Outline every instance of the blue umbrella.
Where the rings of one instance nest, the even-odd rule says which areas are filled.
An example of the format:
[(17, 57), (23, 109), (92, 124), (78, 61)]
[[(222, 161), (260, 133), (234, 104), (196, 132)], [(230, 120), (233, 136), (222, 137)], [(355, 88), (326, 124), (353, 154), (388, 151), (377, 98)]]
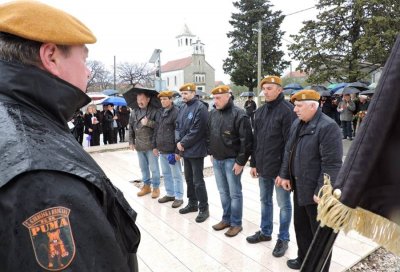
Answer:
[(240, 95), (240, 97), (251, 97), (255, 96), (254, 92), (242, 92)]
[(289, 89), (300, 90), (304, 88), (299, 84), (297, 83), (292, 83), (290, 84), (289, 84), (283, 87), (285, 88), (283, 88), (284, 90)]
[(284, 89), (283, 94), (286, 95), (290, 95), (298, 91), (297, 89)]
[(117, 92), (119, 91), (117, 91), (113, 89), (107, 89), (103, 91), (102, 92), (102, 93), (109, 96), (113, 96), (119, 93)]
[(332, 84), (328, 86), (328, 90), (329, 89), (331, 93), (334, 93), (340, 89), (345, 87), (349, 84), (347, 83), (335, 83), (337, 84)]
[(124, 98), (120, 97), (110, 97), (106, 99), (101, 103), (104, 105), (111, 104), (111, 103), (117, 106), (127, 106), (126, 100)]

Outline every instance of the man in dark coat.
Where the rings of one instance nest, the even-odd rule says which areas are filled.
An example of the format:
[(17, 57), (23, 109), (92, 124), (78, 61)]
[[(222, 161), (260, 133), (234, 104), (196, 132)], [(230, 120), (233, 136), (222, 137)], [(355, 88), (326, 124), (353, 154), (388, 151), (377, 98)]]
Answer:
[(199, 211), (196, 222), (200, 223), (205, 221), (209, 216), (209, 212), (208, 197), (203, 174), (204, 162), (204, 158), (207, 154), (206, 139), (206, 132), (208, 116), (208, 111), (206, 106), (196, 96), (196, 85), (193, 83), (189, 83), (182, 86), (180, 89), (184, 103), (185, 103), (180, 109), (177, 119), (175, 139), (177, 143), (177, 148), (184, 159), (184, 170), (187, 187), (187, 195), (189, 202), (187, 206), (178, 211), (182, 214)]
[[(298, 118), (293, 124), (290, 131), (290, 137), (285, 147), (285, 154), (280, 173), (276, 180), (276, 184), (289, 191), (294, 190), (294, 223), (298, 249), (298, 255), (296, 259), (287, 260), (288, 267), (294, 269), (300, 269), (302, 263), (318, 226), (316, 218), (317, 214), (318, 193), (323, 184), (324, 174), (328, 174), (334, 182), (342, 163), (343, 148), (340, 129), (334, 120), (322, 113), (318, 101), (321, 97), (315, 90), (304, 90), (295, 94), (291, 99), (295, 106), (294, 110)], [(329, 260), (324, 271), (329, 271)]]
[(118, 189), (113, 185), (93, 159), (85, 152), (69, 131), (67, 123), (77, 109), (89, 103), (90, 99), (85, 93), (90, 72), (85, 63), (88, 54), (87, 43), (94, 43), (96, 39), (89, 29), (69, 14), (36, 1), (16, 1), (0, 5), (0, 126), (1, 131), (0, 146), (3, 155), (0, 164), (0, 271), (24, 271), (137, 271), (135, 263), (140, 234), (135, 222), (136, 215)]
[(254, 114), (257, 108), (257, 106), (254, 100), (253, 101), (253, 96), (249, 96), (244, 105), (244, 109), (245, 109), (247, 115), (250, 117), (251, 125), (254, 129)]
[(250, 163), (251, 169), (251, 176), (259, 181), (261, 207), (261, 219), (260, 230), (253, 235), (246, 238), (249, 243), (256, 243), (264, 241), (270, 241), (273, 230), (273, 193), (275, 188), (277, 202), (280, 210), (279, 221), (279, 230), (278, 239), (272, 254), (276, 257), (282, 257), (286, 252), (290, 238), (289, 234), (289, 230), (292, 214), (292, 209), (290, 193), (278, 186), (275, 186), (275, 180), (279, 173), (283, 157), (285, 144), (289, 136), (290, 127), (295, 117), (293, 110), (293, 105), (284, 99), (281, 86), (282, 82), (280, 77), (276, 76), (267, 76), (259, 83), (262, 89), (265, 97), (266, 103), (256, 111), (255, 116), (254, 137), (253, 152)]
[(178, 109), (174, 106), (172, 98), (173, 92), (171, 91), (163, 91), (158, 94), (162, 107), (159, 121), (155, 131), (156, 139), (156, 153), (159, 157), (165, 185), (166, 195), (159, 199), (158, 200), (159, 203), (165, 203), (173, 200), (172, 208), (179, 208), (183, 203), (183, 178), (179, 154), (176, 154), (175, 131), (176, 125), (176, 121), (178, 114)]
[(208, 121), (207, 132), (207, 137), (208, 151), (212, 158), (214, 173), (220, 195), (223, 212), (222, 220), (218, 224), (211, 226), (217, 231), (229, 228), (225, 235), (229, 237), (235, 237), (242, 229), (243, 196), (242, 194), (241, 175), (244, 167), (252, 151), (252, 133), (249, 118), (242, 109), (234, 105), (230, 92), (229, 86), (222, 85), (215, 88), (211, 92), (214, 97), (214, 104), (216, 108), (211, 111)]

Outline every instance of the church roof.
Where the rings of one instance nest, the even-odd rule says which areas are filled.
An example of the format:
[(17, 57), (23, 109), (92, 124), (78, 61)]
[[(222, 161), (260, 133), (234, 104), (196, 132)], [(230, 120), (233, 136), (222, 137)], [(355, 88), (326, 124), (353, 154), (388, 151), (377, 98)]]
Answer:
[(186, 36), (195, 37), (189, 29), (187, 25), (188, 24), (184, 24), (184, 26), (181, 34), (178, 35), (177, 38), (182, 36)]
[(179, 70), (183, 70), (186, 67), (192, 63), (192, 56), (191, 56), (184, 58), (170, 61), (163, 65), (162, 64), (161, 71), (162, 72), (167, 72)]

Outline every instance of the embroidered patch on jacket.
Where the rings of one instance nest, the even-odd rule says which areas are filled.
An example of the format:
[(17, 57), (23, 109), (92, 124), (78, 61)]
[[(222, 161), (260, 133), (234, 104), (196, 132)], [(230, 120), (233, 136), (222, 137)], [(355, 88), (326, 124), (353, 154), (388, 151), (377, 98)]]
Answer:
[(49, 271), (59, 271), (68, 267), (71, 263), (75, 255), (75, 245), (69, 219), (70, 209), (63, 207), (53, 207), (39, 212), (33, 215), (25, 221), (22, 224), (29, 229), (29, 231), (35, 256), (37, 261), (40, 266)]

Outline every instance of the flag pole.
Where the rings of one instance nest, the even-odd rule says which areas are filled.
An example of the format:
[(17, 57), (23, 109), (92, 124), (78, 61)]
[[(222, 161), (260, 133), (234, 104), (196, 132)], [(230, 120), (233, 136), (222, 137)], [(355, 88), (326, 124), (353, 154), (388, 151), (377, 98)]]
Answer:
[(323, 271), (324, 267), (328, 260), (331, 256), (332, 248), (338, 234), (334, 232), (331, 228), (327, 227), (323, 227), (319, 226), (315, 234), (312, 242), (308, 250), (300, 271), (303, 272), (319, 272)]

